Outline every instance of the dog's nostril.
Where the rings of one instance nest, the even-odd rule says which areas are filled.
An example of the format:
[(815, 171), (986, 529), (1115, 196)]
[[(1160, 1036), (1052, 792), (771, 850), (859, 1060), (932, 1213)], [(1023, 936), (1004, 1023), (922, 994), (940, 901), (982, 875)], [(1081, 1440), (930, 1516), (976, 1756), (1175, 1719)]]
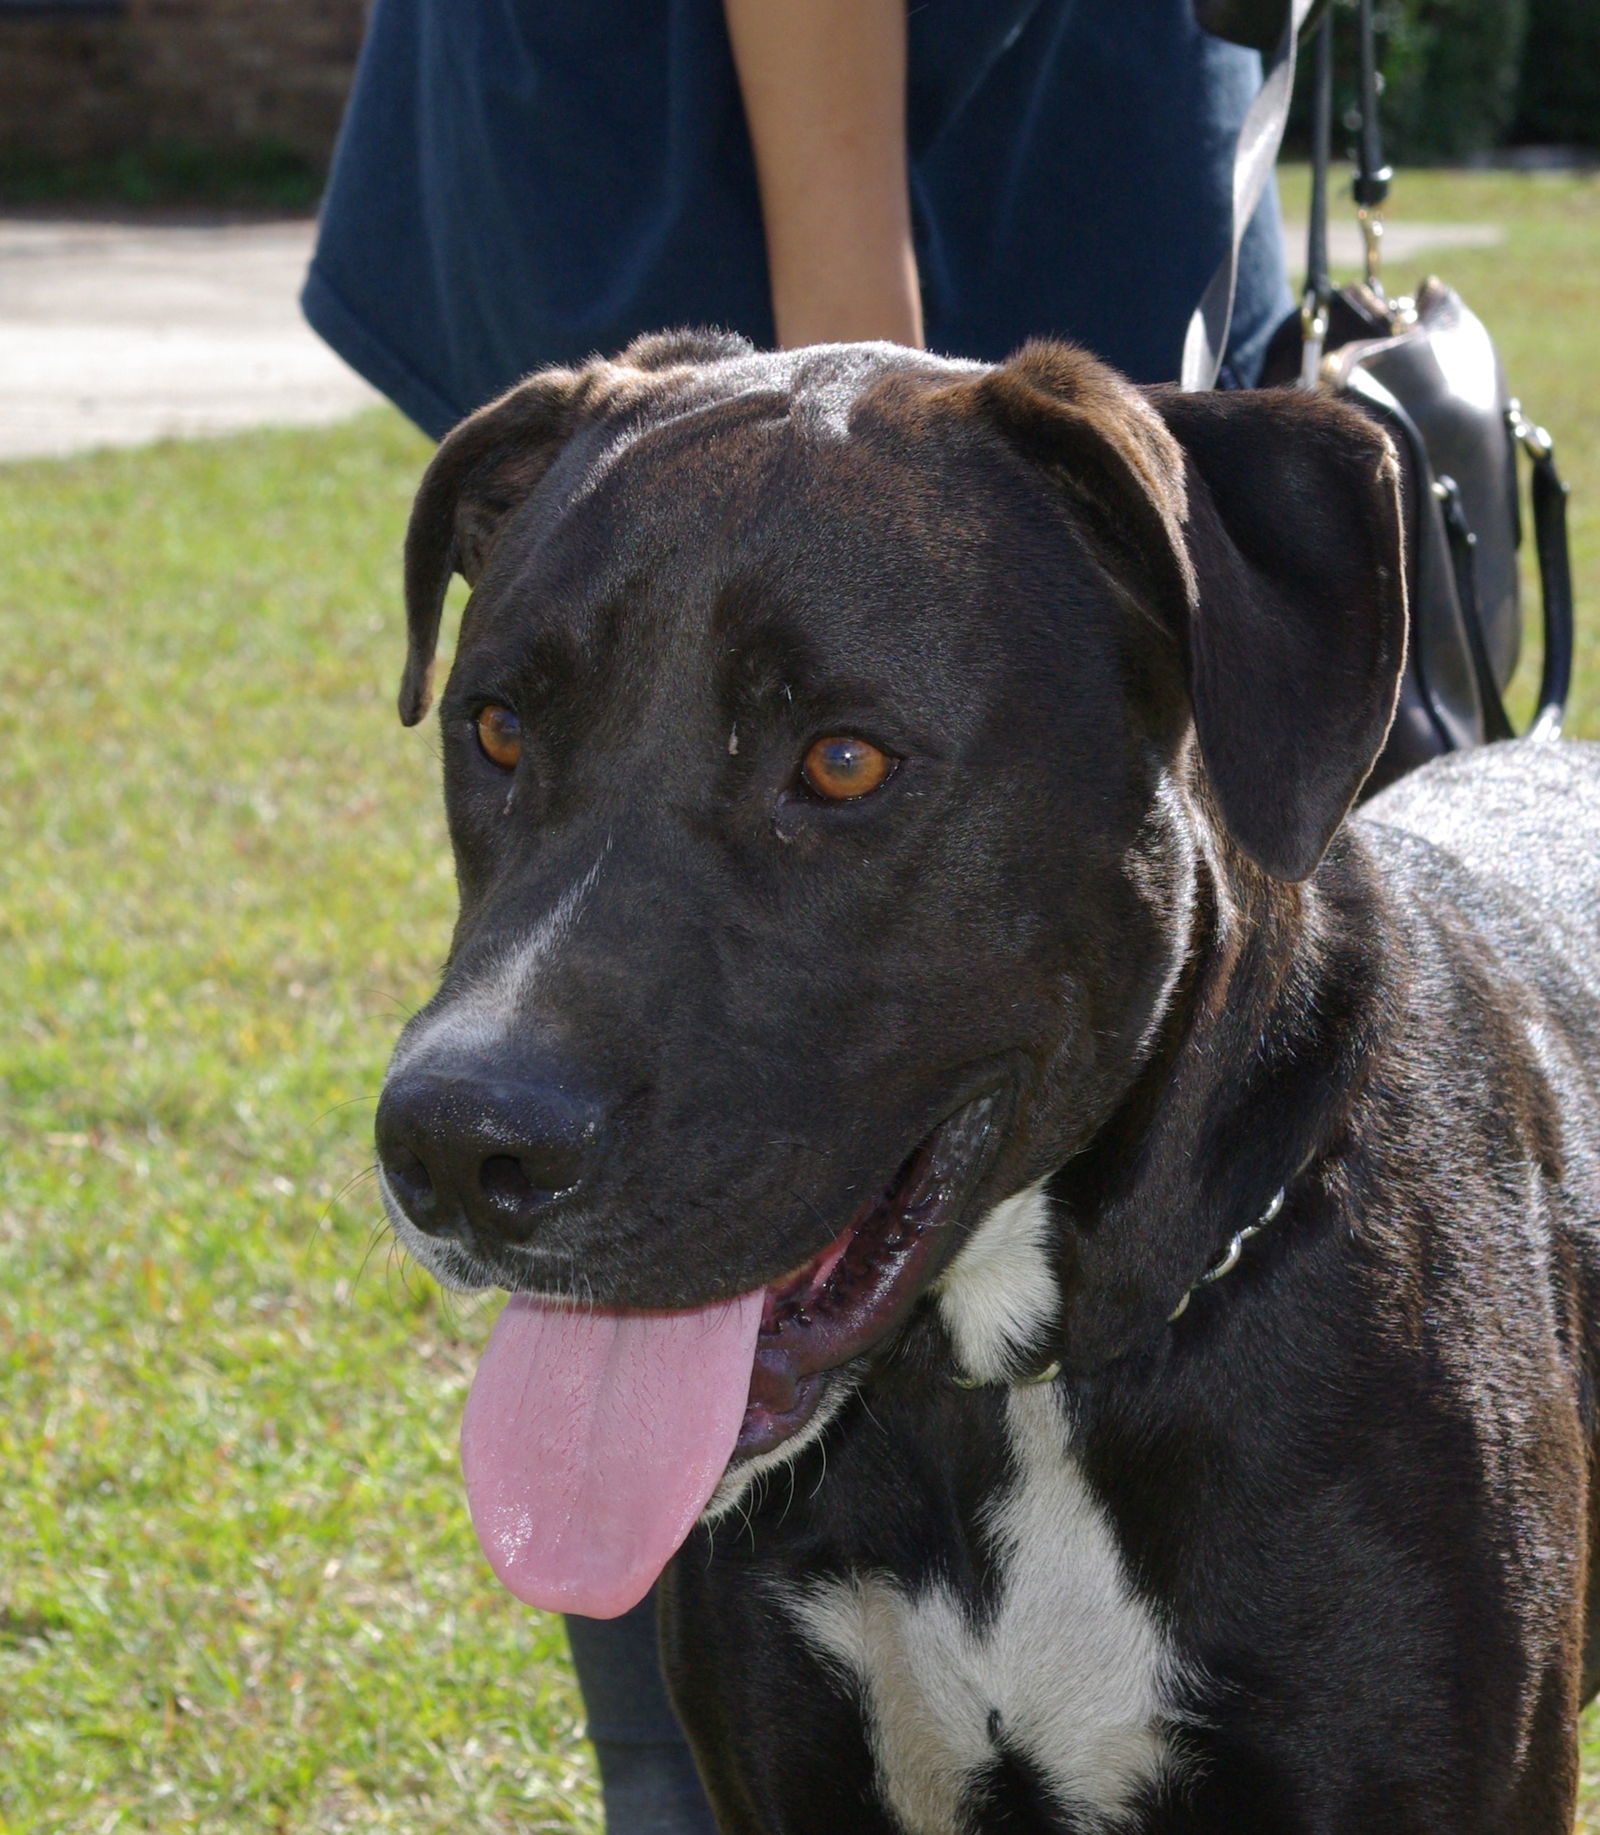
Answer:
[(506, 1155), (496, 1155), (484, 1160), (480, 1172), (480, 1186), (492, 1204), (503, 1210), (521, 1210), (548, 1197), (548, 1192), (541, 1192), (533, 1185), (517, 1159)]
[(404, 1148), (392, 1150), (384, 1159), (384, 1172), (391, 1188), (404, 1203), (422, 1203), (433, 1196), (433, 1182), (425, 1165), (415, 1154)]
[(577, 1168), (563, 1163), (565, 1157), (558, 1154), (537, 1154), (526, 1159), (505, 1155), (492, 1155), (483, 1162), (479, 1177), (481, 1189), (492, 1205), (501, 1212), (516, 1215), (541, 1207), (577, 1181)]
[(427, 1235), (442, 1238), (459, 1238), (464, 1220), (457, 1207), (447, 1202), (442, 1205), (433, 1177), (424, 1161), (407, 1147), (391, 1142), (380, 1154), (382, 1170), (390, 1193), (412, 1225)]

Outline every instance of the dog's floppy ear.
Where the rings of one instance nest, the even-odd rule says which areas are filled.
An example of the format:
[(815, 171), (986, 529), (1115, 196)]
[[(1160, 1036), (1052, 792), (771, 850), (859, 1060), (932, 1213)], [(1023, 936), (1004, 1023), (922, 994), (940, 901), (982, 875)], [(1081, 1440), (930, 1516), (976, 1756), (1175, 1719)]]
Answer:
[(1373, 420), (1346, 404), (1294, 389), (1189, 394), (1172, 389), (1151, 392), (1152, 403), (1186, 454), (1190, 483), (1186, 537), (1199, 595), (1187, 628), (1189, 676), (1202, 755), (1227, 826), (1247, 853), (1278, 879), (1299, 880), (1311, 873), (1375, 763), (1393, 719), (1405, 657), (1407, 624), (1399, 468), (1389, 438)]
[(596, 361), (579, 370), (552, 368), (536, 373), (461, 422), (444, 440), (425, 473), (414, 502), (405, 543), (405, 587), (409, 647), (398, 704), (403, 723), (415, 725), (427, 711), (442, 606), (452, 573), (459, 571), (469, 584), (476, 583), (506, 513), (530, 496), (566, 442), (583, 423), (626, 401), (637, 401), (662, 374), (748, 354), (752, 347), (740, 337), (715, 331), (686, 330), (653, 334), (635, 340), (614, 362)]
[(1166, 389), (1139, 391), (1085, 354), (1066, 346), (1036, 343), (976, 384), (997, 424), (1022, 451), (1048, 467), (1081, 512), (1092, 538), (1113, 552), (1116, 572), (1182, 644), (1200, 753), (1224, 824), (1240, 847), (1273, 877), (1297, 881), (1312, 872), (1376, 759), (1392, 718), (1404, 659), (1406, 625), (1398, 471), (1387, 436), (1357, 410), (1295, 390), (1195, 394)]
[(557, 368), (536, 374), (459, 424), (445, 439), (426, 470), (415, 498), (406, 537), (404, 569), (407, 624), (407, 656), (399, 698), (400, 719), (408, 726), (419, 722), (428, 709), (442, 606), (452, 573), (459, 571), (471, 583), (476, 581), (503, 516), (534, 489), (582, 417), (597, 382), (593, 368), (579, 373)]

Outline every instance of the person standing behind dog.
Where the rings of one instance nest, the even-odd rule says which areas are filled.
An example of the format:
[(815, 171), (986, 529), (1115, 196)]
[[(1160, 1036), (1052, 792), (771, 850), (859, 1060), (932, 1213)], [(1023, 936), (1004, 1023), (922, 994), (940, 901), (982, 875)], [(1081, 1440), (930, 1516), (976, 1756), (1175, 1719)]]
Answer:
[[(303, 307), (315, 330), (434, 437), (534, 368), (617, 351), (642, 331), (689, 325), (722, 326), (762, 346), (872, 335), (997, 362), (1032, 335), (1075, 339), (1140, 382), (1175, 376), (1186, 322), (1226, 244), (1233, 141), (1261, 75), (1257, 56), (1198, 31), (1187, 0), (817, 0), (620, 0), (557, 7), (545, 0), (377, 0), (329, 183)], [(1274, 201), (1270, 196), (1245, 239), (1226, 380), (1251, 382), (1272, 329), (1289, 306)]]
[[(1186, 323), (1227, 243), (1233, 143), (1261, 76), (1258, 57), (1200, 32), (1186, 0), (813, 0), (593, 0), (576, 7), (521, 0), (376, 0), (332, 170), (302, 308), (326, 341), (434, 438), (534, 368), (617, 351), (642, 331), (692, 324), (735, 330), (761, 346), (881, 339), (997, 362), (1033, 335), (1081, 342), (1140, 382), (1176, 376)], [(613, 1835), (709, 1835), (714, 1826), (660, 1679), (651, 1599), (618, 1621), (567, 1621)], [(1224, 385), (1249, 385), (1289, 304), (1275, 198), (1270, 193), (1244, 239)]]

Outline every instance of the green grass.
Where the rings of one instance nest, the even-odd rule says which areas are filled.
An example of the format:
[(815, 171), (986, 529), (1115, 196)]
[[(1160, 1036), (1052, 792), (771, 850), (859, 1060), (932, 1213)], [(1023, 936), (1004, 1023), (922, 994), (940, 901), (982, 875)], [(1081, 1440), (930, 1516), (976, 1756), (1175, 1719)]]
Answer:
[(1, 607), (7, 688), (0, 714), (0, 1268), (0, 1493), (0, 1827), (17, 1835), (56, 1830), (495, 1830), (593, 1827), (592, 1797), (559, 1628), (517, 1606), (490, 1578), (465, 1520), (453, 1446), (461, 1400), (489, 1315), (456, 1318), (430, 1284), (392, 1263), (368, 1178), (372, 1097), (399, 1016), (425, 993), (453, 907), (430, 735), (402, 733), (392, 711), (400, 644), (393, 557), (425, 445), (384, 412), (335, 432), (277, 434), (0, 470)]
[[(330, 432), (280, 433), (0, 469), (0, 1014), (0, 1768), (0, 1832), (124, 1830), (270, 1832), (594, 1829), (594, 1799), (559, 1631), (494, 1585), (469, 1532), (455, 1469), (455, 1422), (488, 1313), (459, 1313), (391, 1259), (367, 1173), (372, 1098), (399, 1016), (427, 991), (453, 908), (430, 733), (403, 733), (392, 712), (400, 656), (397, 545), (425, 446), (387, 412)], [(1396, 213), (1503, 221), (1512, 233), (1502, 250), (1435, 257), (1500, 337), (1514, 384), (1557, 435), (1573, 489), (1584, 645), (1578, 729), (1600, 734), (1600, 365), (1589, 328), (1600, 287), (1600, 184), (1458, 173), (1403, 178)], [(1590, 1813), (1600, 1831), (1600, 1721), (1594, 1722)]]

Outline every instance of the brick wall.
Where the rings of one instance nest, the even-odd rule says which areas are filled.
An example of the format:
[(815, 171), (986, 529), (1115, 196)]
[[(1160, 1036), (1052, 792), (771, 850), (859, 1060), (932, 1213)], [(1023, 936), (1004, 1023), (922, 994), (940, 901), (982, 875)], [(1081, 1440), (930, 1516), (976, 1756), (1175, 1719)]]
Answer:
[(364, 0), (127, 0), (117, 12), (77, 18), (12, 12), (0, 1), (0, 147), (68, 160), (106, 156), (152, 144), (180, 142), (215, 148), (244, 148), (275, 141), (313, 159), (323, 159), (331, 148), (362, 34)]

